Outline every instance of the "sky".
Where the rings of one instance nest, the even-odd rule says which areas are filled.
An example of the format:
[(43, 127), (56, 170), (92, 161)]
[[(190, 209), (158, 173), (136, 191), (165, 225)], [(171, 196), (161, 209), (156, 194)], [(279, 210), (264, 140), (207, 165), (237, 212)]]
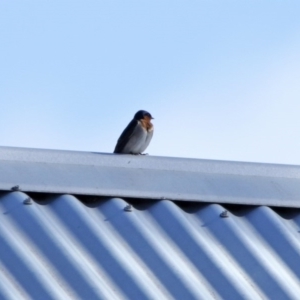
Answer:
[(206, 0), (174, 1), (157, 0), (145, 1), (76, 1), (33, 1), (0, 0), (0, 146), (24, 147), (112, 153), (119, 136), (138, 110), (143, 109), (152, 113), (155, 131), (150, 145), (146, 151), (149, 155), (207, 159), (289, 164), (300, 164), (299, 114), (300, 106), (300, 1), (267, 0), (221, 1)]

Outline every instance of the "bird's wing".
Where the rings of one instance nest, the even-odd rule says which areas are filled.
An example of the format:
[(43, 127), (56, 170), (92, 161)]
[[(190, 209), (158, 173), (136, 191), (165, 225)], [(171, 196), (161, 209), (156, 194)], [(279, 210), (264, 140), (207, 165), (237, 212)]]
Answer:
[(117, 144), (115, 148), (114, 153), (121, 153), (124, 148), (132, 135), (138, 123), (138, 121), (133, 119), (124, 130), (119, 138), (117, 142)]

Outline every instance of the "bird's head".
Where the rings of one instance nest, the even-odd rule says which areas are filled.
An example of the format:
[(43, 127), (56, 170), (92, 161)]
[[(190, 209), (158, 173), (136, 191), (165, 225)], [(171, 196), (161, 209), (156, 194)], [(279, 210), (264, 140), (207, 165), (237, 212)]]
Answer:
[(148, 112), (144, 110), (141, 110), (137, 112), (134, 117), (135, 120), (140, 120), (144, 119), (150, 121), (152, 119), (154, 119), (149, 112)]

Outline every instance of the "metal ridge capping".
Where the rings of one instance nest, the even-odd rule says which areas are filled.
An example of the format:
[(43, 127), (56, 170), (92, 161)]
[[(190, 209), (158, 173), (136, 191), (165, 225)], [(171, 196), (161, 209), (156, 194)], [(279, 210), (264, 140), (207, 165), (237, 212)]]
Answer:
[(62, 193), (141, 198), (207, 202), (294, 207), (300, 207), (300, 166), (239, 162), (148, 156), (119, 155), (88, 152), (0, 147), (0, 190), (9, 190), (14, 186), (19, 185), (21, 190), (31, 192)]

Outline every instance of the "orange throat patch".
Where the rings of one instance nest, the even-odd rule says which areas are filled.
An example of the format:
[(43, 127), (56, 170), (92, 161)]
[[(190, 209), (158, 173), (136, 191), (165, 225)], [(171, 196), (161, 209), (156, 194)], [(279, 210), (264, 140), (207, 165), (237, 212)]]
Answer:
[(140, 121), (142, 125), (142, 127), (146, 129), (148, 132), (152, 130), (153, 130), (153, 124), (151, 123), (151, 119), (146, 117), (145, 119), (141, 119)]

